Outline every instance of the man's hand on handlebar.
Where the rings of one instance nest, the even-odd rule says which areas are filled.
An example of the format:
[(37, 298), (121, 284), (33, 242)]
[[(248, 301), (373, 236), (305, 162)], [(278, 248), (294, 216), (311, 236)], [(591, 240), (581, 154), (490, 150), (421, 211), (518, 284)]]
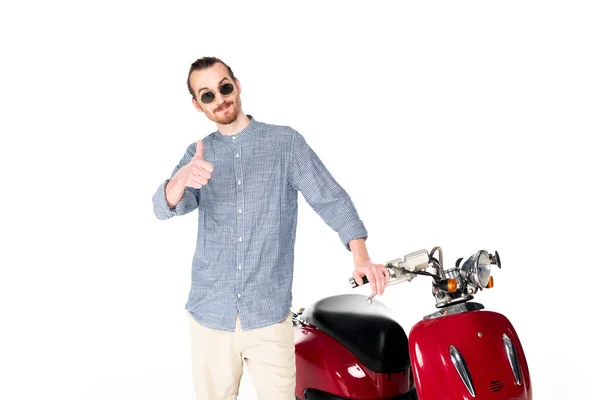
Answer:
[(385, 287), (389, 282), (390, 277), (387, 268), (382, 264), (374, 264), (369, 260), (361, 262), (355, 264), (355, 269), (352, 276), (359, 286), (363, 286), (363, 278), (365, 275), (371, 285), (372, 293), (376, 294), (380, 296), (383, 294)]

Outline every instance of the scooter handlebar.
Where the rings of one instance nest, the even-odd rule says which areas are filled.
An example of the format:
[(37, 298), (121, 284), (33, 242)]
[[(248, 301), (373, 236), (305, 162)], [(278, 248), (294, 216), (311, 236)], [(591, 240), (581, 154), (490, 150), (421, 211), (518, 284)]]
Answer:
[[(351, 287), (354, 288), (359, 286), (355, 279), (352, 276), (349, 280)], [(363, 276), (362, 279), (363, 284), (365, 284), (369, 282), (368, 278), (365, 276)]]
[[(401, 267), (408, 271), (417, 271), (426, 269), (429, 264), (430, 258), (427, 250), (424, 249), (410, 253), (403, 257), (392, 260), (386, 263), (391, 279), (388, 285), (390, 285), (404, 282), (413, 278), (411, 276), (404, 274), (398, 275), (394, 269)], [(348, 280), (352, 288), (355, 288), (359, 286), (355, 279), (352, 277)], [(363, 285), (369, 282), (367, 277), (363, 275), (362, 279)]]

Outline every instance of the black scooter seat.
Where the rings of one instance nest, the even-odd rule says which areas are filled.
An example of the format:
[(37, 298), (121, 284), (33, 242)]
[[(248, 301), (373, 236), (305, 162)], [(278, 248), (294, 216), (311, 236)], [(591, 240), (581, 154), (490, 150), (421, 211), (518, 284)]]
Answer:
[(330, 335), (344, 346), (366, 367), (373, 371), (383, 373), (390, 373), (401, 372), (410, 366), (407, 336), (399, 323), (395, 320), (393, 312), (384, 304), (374, 299), (370, 305), (366, 303), (367, 297), (363, 295), (348, 294), (328, 297), (320, 300), (305, 309), (300, 316), (301, 319)]

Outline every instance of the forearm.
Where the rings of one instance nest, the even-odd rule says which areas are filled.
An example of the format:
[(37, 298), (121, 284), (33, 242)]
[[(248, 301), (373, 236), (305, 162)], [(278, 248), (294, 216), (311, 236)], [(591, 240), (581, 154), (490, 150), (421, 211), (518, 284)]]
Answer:
[(366, 245), (366, 241), (364, 238), (352, 239), (348, 244), (353, 256), (354, 262), (355, 265), (359, 265), (367, 261), (370, 261), (370, 257), (367, 250)]
[(165, 195), (167, 203), (167, 205), (172, 209), (179, 203), (183, 197), (186, 188), (185, 184), (181, 182), (176, 179), (172, 179), (167, 183), (165, 191)]
[[(172, 181), (164, 181), (158, 188), (153, 197), (154, 211), (157, 218), (162, 220), (172, 218), (170, 217), (187, 214), (198, 207), (199, 194), (197, 189), (185, 188), (180, 195), (176, 193), (179, 198), (178, 200), (175, 196), (170, 198), (170, 200), (167, 199), (167, 186)], [(174, 192), (177, 187), (174, 182), (174, 186), (170, 189)]]
[(194, 151), (194, 145), (190, 145), (176, 167), (174, 169), (170, 178), (163, 181), (157, 189), (153, 197), (154, 211), (157, 218), (162, 220), (186, 214), (194, 210), (198, 207), (200, 198), (199, 190), (188, 185), (186, 176), (189, 176), (189, 172), (183, 169), (189, 169), (188, 166), (194, 159), (195, 153), (200, 145), (196, 143)]

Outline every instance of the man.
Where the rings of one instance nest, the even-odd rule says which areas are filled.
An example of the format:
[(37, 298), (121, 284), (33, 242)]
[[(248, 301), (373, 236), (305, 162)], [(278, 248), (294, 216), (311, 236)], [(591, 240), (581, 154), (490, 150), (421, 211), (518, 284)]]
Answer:
[(290, 127), (262, 123), (242, 111), (240, 83), (229, 66), (216, 57), (205, 57), (194, 62), (189, 69), (188, 86), (194, 107), (215, 123), (218, 130), (190, 145), (169, 179), (159, 186), (153, 198), (154, 211), (158, 219), (166, 219), (198, 210), (198, 236), (192, 266), (191, 288), (186, 308), (190, 320), (193, 376), (197, 400), (236, 399), (245, 361), (259, 399), (273, 400), (294, 399), (295, 379), (294, 343), (290, 310), (291, 305), (295, 233), (297, 220), (297, 191), (301, 192), (309, 204), (338, 235), (346, 249), (352, 252), (355, 268), (352, 275), (361, 285), (363, 275), (370, 280), (373, 293), (382, 294), (389, 277), (383, 265), (371, 262), (365, 244), (367, 232), (349, 196), (334, 179), (301, 135)]

